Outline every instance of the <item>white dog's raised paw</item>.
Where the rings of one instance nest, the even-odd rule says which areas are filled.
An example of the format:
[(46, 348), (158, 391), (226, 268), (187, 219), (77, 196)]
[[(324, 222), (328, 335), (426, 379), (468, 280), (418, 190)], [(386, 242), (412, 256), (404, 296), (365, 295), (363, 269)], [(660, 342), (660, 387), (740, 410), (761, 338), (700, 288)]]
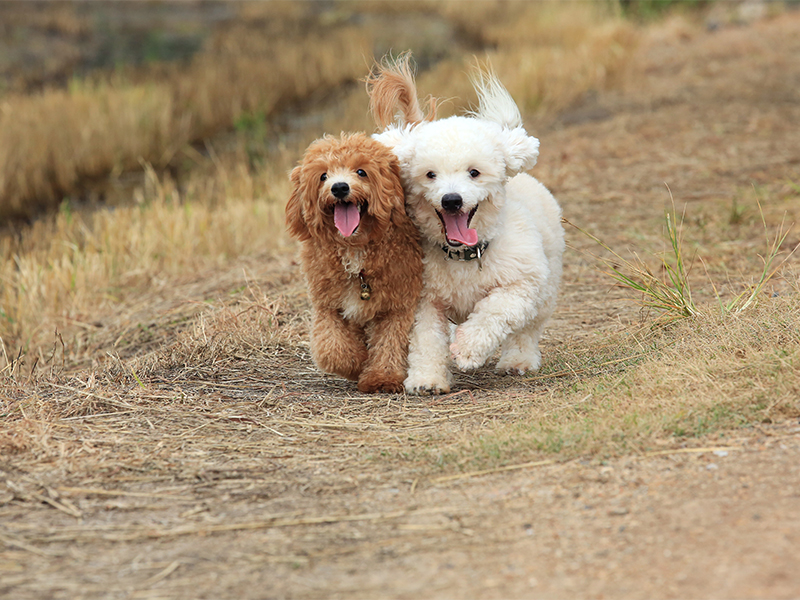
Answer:
[(469, 353), (462, 353), (457, 347), (455, 348), (451, 344), (451, 351), (454, 362), (461, 371), (471, 371), (476, 369), (483, 365), (485, 361), (481, 357), (477, 357)]
[(465, 371), (475, 370), (483, 365), (489, 357), (491, 349), (487, 352), (476, 340), (472, 340), (469, 334), (462, 325), (456, 329), (454, 339), (450, 346), (450, 350), (453, 360), (460, 370)]

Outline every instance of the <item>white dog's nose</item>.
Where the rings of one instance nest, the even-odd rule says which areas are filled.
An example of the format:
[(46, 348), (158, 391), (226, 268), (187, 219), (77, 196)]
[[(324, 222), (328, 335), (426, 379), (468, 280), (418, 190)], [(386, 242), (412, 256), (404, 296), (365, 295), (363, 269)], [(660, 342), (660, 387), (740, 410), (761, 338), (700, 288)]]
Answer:
[(463, 202), (462, 198), (460, 194), (454, 193), (448, 193), (443, 196), (441, 200), (442, 209), (447, 212), (457, 212), (461, 209)]

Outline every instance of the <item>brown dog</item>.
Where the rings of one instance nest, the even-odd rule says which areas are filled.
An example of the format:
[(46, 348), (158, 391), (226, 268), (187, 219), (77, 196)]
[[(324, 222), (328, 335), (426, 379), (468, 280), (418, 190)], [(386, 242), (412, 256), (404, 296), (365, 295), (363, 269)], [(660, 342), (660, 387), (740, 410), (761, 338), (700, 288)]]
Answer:
[(362, 134), (344, 134), (339, 138), (327, 136), (311, 144), (300, 164), (291, 171), (292, 193), (286, 207), (286, 220), (289, 233), (302, 242), (301, 262), (307, 281), (312, 310), (311, 354), (319, 369), (357, 381), (360, 392), (402, 392), (407, 366), (408, 341), (422, 285), (422, 259), (418, 231), (406, 213), (397, 160), (388, 148)]

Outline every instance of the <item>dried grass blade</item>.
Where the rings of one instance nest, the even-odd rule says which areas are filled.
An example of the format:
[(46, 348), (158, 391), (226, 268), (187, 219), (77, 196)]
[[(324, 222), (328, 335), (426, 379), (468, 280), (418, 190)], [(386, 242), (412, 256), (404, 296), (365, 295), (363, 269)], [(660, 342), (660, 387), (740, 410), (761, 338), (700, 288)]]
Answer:
[(122, 490), (108, 490), (100, 488), (60, 487), (55, 490), (61, 493), (80, 495), (120, 496), (170, 499), (174, 500), (191, 501), (195, 500), (195, 497), (185, 496), (180, 496), (162, 493), (133, 492)]
[(42, 550), (23, 541), (2, 533), (0, 533), (0, 542), (10, 547), (15, 547), (39, 556), (48, 557), (57, 556), (57, 553)]
[(525, 463), (476, 471), (454, 475), (435, 478), (430, 481), (435, 484), (452, 481), (460, 479), (475, 477), (494, 473), (531, 468), (553, 464), (557, 461), (549, 460), (544, 460)]
[(721, 446), (719, 447), (684, 448), (683, 448), (649, 452), (641, 456), (640, 459), (673, 454), (694, 453), (704, 453), (722, 451), (735, 451), (742, 450), (742, 448), (737, 446)]

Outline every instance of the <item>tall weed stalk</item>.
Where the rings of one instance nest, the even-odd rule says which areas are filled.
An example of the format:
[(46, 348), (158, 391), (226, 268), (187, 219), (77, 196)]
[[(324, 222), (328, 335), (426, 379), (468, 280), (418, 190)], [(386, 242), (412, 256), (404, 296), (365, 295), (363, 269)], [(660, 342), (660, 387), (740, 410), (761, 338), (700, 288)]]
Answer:
[[(622, 287), (639, 293), (641, 306), (659, 311), (659, 319), (667, 323), (679, 319), (697, 317), (701, 311), (694, 302), (689, 277), (691, 262), (687, 265), (683, 242), (683, 227), (685, 212), (678, 221), (673, 203), (673, 210), (665, 214), (665, 231), (669, 249), (658, 257), (661, 264), (661, 276), (656, 275), (638, 253), (632, 252), (632, 259), (625, 258), (596, 236), (565, 219), (564, 221), (597, 244), (611, 256), (600, 256), (587, 251), (583, 253), (600, 262), (602, 271)], [(778, 272), (799, 247), (800, 242), (779, 262), (778, 257), (792, 227), (786, 227), (785, 216), (771, 241), (760, 202), (759, 209), (766, 237), (767, 251), (761, 258), (763, 266), (756, 283), (747, 286), (744, 291), (727, 302), (722, 300), (717, 287), (705, 269), (715, 293), (722, 315), (738, 314), (755, 305), (767, 284)], [(704, 266), (705, 262), (699, 257)]]
[(711, 281), (721, 309), (723, 314), (738, 314), (755, 304), (763, 291), (766, 285), (800, 246), (800, 242), (776, 265), (776, 261), (783, 245), (793, 226), (786, 226), (785, 214), (773, 239), (770, 241), (768, 229), (760, 201), (757, 199), (758, 206), (767, 244), (767, 253), (763, 256), (759, 256), (764, 264), (757, 283), (749, 286), (741, 293), (726, 303), (722, 301), (716, 287)]
[(623, 287), (641, 293), (640, 301), (643, 307), (656, 309), (669, 321), (676, 319), (696, 316), (699, 312), (693, 300), (688, 276), (690, 270), (686, 264), (683, 248), (682, 230), (683, 218), (678, 223), (674, 210), (665, 215), (666, 233), (671, 251), (671, 255), (665, 253), (660, 256), (663, 276), (658, 277), (635, 251), (631, 260), (627, 259), (594, 235), (565, 219), (566, 223), (578, 230), (610, 254), (610, 257), (603, 257), (590, 253), (585, 253), (602, 263), (601, 270)]

